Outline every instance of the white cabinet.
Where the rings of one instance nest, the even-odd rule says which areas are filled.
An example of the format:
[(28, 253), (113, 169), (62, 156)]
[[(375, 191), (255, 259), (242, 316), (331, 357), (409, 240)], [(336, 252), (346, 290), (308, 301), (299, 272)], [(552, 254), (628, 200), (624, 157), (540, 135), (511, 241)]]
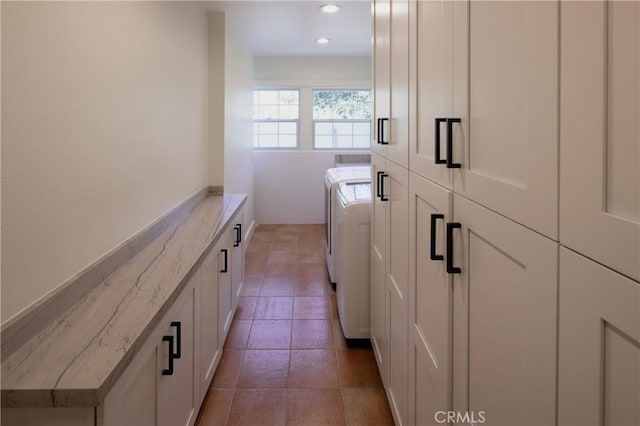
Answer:
[(374, 27), (374, 52), (373, 59), (374, 71), (373, 76), (375, 89), (374, 94), (374, 116), (376, 120), (375, 140), (372, 146), (373, 152), (380, 154), (404, 167), (408, 167), (409, 121), (409, 51), (410, 47), (409, 26), (409, 0), (375, 0), (373, 17)]
[(417, 133), (410, 150), (412, 170), (512, 219), (557, 240), (558, 100), (558, 83), (559, 19), (558, 4), (553, 2), (462, 2), (418, 2), (415, 8), (418, 35), (417, 46)]
[[(371, 244), (371, 280), (370, 303), (371, 313), (370, 317), (371, 325), (371, 340), (374, 353), (383, 383), (387, 386), (388, 374), (389, 328), (387, 323), (388, 311), (386, 284), (386, 232), (387, 202), (376, 194), (372, 199)], [(376, 154), (372, 154), (372, 181), (377, 194), (381, 190), (380, 180), (385, 172), (386, 160)]]
[(445, 412), (451, 410), (452, 381), (451, 355), (453, 316), (451, 275), (446, 273), (445, 260), (445, 233), (446, 223), (453, 221), (452, 211), (452, 196), (450, 191), (410, 172), (409, 183), (409, 301), (409, 337), (408, 372), (409, 383), (408, 394), (408, 425), (439, 425), (434, 416), (439, 411)]
[(220, 248), (218, 243), (206, 256), (201, 267), (201, 277), (198, 297), (196, 302), (199, 306), (199, 325), (198, 330), (199, 340), (197, 345), (199, 354), (199, 365), (197, 385), (201, 403), (205, 396), (211, 382), (222, 353), (223, 341), (219, 338), (218, 319), (218, 285), (220, 270)]
[(376, 196), (373, 201), (372, 252), (372, 280), (371, 303), (372, 341), (394, 417), (397, 423), (402, 424), (406, 423), (407, 404), (407, 352), (408, 346), (407, 323), (408, 301), (408, 233), (407, 223), (408, 215), (408, 171), (391, 161), (373, 154), (372, 169)]
[(483, 412), (488, 423), (494, 425), (554, 425), (556, 412), (556, 358), (558, 245), (559, 244), (454, 193), (454, 222), (447, 224), (447, 249), (445, 255), (446, 268), (454, 274), (453, 289), (453, 409), (462, 412)]
[(233, 240), (231, 252), (232, 276), (233, 302), (234, 309), (238, 307), (239, 298), (241, 294), (244, 281), (244, 261), (243, 222), (243, 211), (241, 210), (234, 218), (232, 221), (233, 226), (232, 231), (232, 236)]
[(560, 254), (559, 398), (559, 414), (558, 421), (560, 425), (571, 424), (640, 425), (640, 284), (602, 266), (566, 248), (562, 248)]
[(390, 11), (391, 5), (390, 0), (373, 0), (373, 56), (372, 60), (373, 66), (374, 106), (374, 115), (376, 126), (374, 133), (375, 141), (372, 141), (372, 151), (381, 155), (386, 154), (386, 145), (389, 139), (390, 95), (390, 74), (391, 70), (390, 49)]
[(563, 2), (562, 6), (561, 147), (561, 170), (560, 239), (561, 243), (636, 280), (640, 280), (640, 87), (640, 6), (638, 2)]
[(156, 424), (160, 426), (190, 426), (194, 424), (199, 406), (199, 402), (194, 382), (194, 293), (200, 277), (199, 271), (195, 272), (187, 286), (161, 322), (159, 329), (162, 336), (162, 343), (158, 349), (157, 384), (157, 415)]
[(226, 231), (222, 236), (219, 244), (217, 245), (220, 265), (219, 269), (218, 284), (218, 332), (219, 338), (223, 341), (226, 339), (232, 322), (234, 311), (234, 307), (232, 281), (232, 262), (231, 264), (232, 234)]
[(106, 426), (139, 425), (153, 425), (188, 426), (194, 424), (200, 403), (198, 389), (194, 385), (194, 367), (196, 358), (194, 348), (194, 305), (195, 293), (200, 283), (200, 271), (196, 270), (179, 296), (122, 375), (105, 397), (104, 401), (97, 409), (97, 424)]
[(453, 116), (453, 2), (446, 0), (440, 1), (419, 1), (412, 4), (411, 15), (411, 25), (416, 28), (416, 48), (412, 52), (415, 56), (411, 57), (416, 74), (415, 85), (417, 96), (412, 106), (413, 111), (412, 116), (416, 116), (414, 133), (410, 139), (410, 169), (423, 176), (448, 188), (453, 188), (452, 169), (446, 167), (445, 136), (446, 118)]

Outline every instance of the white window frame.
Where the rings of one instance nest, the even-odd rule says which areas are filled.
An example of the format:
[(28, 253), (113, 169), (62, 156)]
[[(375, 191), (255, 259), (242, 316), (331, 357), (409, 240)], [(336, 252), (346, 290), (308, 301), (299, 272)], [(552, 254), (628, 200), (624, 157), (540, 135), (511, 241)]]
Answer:
[[(372, 123), (373, 109), (373, 97), (371, 107), (372, 109), (370, 119), (313, 119), (313, 92), (318, 91), (334, 91), (338, 92), (347, 91), (369, 91), (372, 95), (373, 93), (371, 88), (335, 87), (328, 88), (322, 87), (314, 87), (310, 90), (312, 94), (311, 99), (312, 123), (312, 149), (318, 151), (356, 151), (371, 150)], [(365, 147), (353, 147), (353, 133), (351, 134), (352, 138), (352, 146), (349, 148), (335, 147), (335, 135), (332, 143), (332, 147), (316, 147), (316, 123), (365, 123), (369, 124), (369, 146)]]
[[(296, 146), (274, 146), (266, 147), (256, 146), (252, 140), (253, 149), (262, 150), (298, 150), (300, 147), (300, 132), (301, 100), (301, 88), (297, 87), (253, 87), (253, 94), (257, 91), (294, 91), (298, 93), (298, 119), (253, 119), (252, 124), (259, 123), (295, 123), (296, 127)], [(252, 136), (255, 138), (256, 133), (254, 132), (252, 127)], [(277, 136), (279, 136), (278, 132)]]

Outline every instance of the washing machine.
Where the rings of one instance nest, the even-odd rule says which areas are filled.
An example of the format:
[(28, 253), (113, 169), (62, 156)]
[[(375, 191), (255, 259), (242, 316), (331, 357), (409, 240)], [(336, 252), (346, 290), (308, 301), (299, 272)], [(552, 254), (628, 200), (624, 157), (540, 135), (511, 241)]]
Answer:
[(336, 233), (336, 219), (337, 199), (336, 194), (337, 186), (342, 182), (371, 182), (371, 166), (355, 166), (353, 167), (345, 167), (331, 168), (326, 171), (325, 178), (325, 220), (327, 224), (327, 230), (325, 252), (325, 257), (329, 276), (331, 283), (336, 283), (335, 249)]
[(371, 182), (345, 182), (339, 184), (337, 192), (338, 205), (336, 215), (337, 230), (336, 253), (336, 267), (337, 277), (336, 286), (338, 313), (344, 336), (348, 339), (368, 339), (370, 334), (370, 223), (372, 203), (371, 198)]

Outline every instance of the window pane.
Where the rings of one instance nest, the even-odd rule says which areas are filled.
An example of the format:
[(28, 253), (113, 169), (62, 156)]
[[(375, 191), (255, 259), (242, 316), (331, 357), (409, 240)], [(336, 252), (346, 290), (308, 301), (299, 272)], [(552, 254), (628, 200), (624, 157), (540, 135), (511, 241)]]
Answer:
[(278, 136), (276, 135), (264, 135), (264, 134), (259, 136), (259, 146), (262, 147), (278, 147)]
[(323, 149), (324, 148), (332, 148), (332, 137), (330, 136), (317, 136), (316, 134), (315, 141), (315, 147)]
[(282, 104), (279, 108), (279, 117), (277, 118), (284, 119), (297, 119), (298, 117), (298, 111), (299, 109), (297, 105), (291, 105), (293, 106), (286, 105), (282, 106)]
[(291, 148), (295, 148), (296, 146), (296, 136), (294, 135), (282, 135), (282, 133), (279, 137), (280, 147)]
[(296, 105), (299, 103), (298, 100), (298, 91), (287, 91), (283, 90), (279, 92), (279, 103), (285, 105)]
[(313, 119), (369, 119), (371, 115), (371, 90), (314, 90), (313, 95)]
[(260, 104), (264, 105), (266, 104), (273, 105), (277, 105), (278, 103), (278, 91), (276, 90), (264, 90), (260, 91)]
[(354, 134), (363, 135), (370, 135), (370, 132), (371, 128), (370, 123), (366, 122), (367, 123), (360, 122), (356, 122), (358, 123), (353, 123), (353, 132)]
[(259, 129), (260, 127), (259, 123), (255, 122), (253, 124), (253, 133), (255, 134), (259, 133)]
[(261, 105), (258, 109), (258, 118), (261, 119), (277, 119), (278, 110), (278, 106), (267, 106)]
[(279, 125), (279, 133), (282, 134), (293, 134), (293, 135), (297, 134), (297, 126), (295, 122), (280, 122)]
[(352, 146), (352, 137), (353, 136), (350, 135), (346, 136), (336, 136), (336, 148), (351, 148)]
[(264, 134), (277, 134), (278, 132), (278, 123), (276, 122), (261, 122), (259, 125), (260, 131), (259, 129), (259, 133)]
[(339, 135), (348, 135), (352, 134), (352, 123), (348, 123), (334, 122), (334, 128), (335, 132)]
[(364, 136), (354, 135), (353, 140), (353, 147), (356, 148), (369, 148), (370, 146), (370, 137), (368, 136)]
[(315, 134), (318, 135), (331, 135), (333, 131), (333, 123), (321, 122), (317, 123), (315, 123)]

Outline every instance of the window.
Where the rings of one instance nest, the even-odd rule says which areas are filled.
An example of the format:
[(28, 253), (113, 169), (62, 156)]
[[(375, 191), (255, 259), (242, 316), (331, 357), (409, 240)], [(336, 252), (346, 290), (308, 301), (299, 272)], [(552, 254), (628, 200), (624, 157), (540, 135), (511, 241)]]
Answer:
[(313, 117), (314, 149), (370, 149), (371, 127), (371, 90), (313, 90)]
[(254, 147), (261, 148), (297, 148), (299, 110), (299, 90), (254, 90)]

